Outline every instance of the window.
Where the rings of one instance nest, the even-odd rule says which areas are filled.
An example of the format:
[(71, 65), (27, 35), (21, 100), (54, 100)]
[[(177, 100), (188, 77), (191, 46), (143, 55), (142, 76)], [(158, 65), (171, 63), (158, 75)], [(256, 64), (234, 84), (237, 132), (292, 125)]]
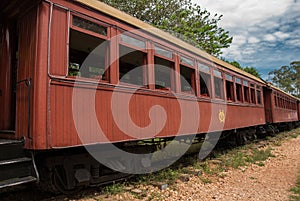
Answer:
[(194, 69), (180, 65), (181, 82), (181, 91), (184, 92), (194, 92), (194, 77), (195, 79), (194, 73)]
[(243, 101), (242, 90), (241, 79), (237, 78), (236, 79), (236, 93), (237, 101), (243, 102), (241, 101)]
[(200, 95), (203, 96), (210, 97), (211, 85), (211, 81), (210, 68), (204, 64), (198, 63), (199, 74), (200, 80)]
[(226, 79), (226, 90), (227, 100), (234, 101), (234, 90), (233, 77), (230, 75), (227, 74), (225, 75)]
[(164, 49), (157, 46), (155, 46), (155, 54), (158, 55), (165, 57), (169, 59), (173, 59), (173, 53), (170, 51)]
[(109, 80), (109, 71), (104, 69), (107, 69), (109, 52), (109, 45), (106, 41), (108, 33), (107, 32), (107, 27), (101, 25), (85, 19), (73, 15), (72, 20), (72, 24), (70, 29), (69, 46), (69, 59), (68, 76), (75, 76), (89, 78), (99, 80)]
[(145, 41), (141, 40), (130, 35), (121, 34), (120, 36), (119, 53), (119, 78), (120, 82), (125, 83), (141, 86), (147, 86), (147, 73), (146, 69), (147, 61), (146, 45)]
[(261, 91), (259, 90), (257, 90), (257, 102), (258, 104), (262, 104), (261, 95)]
[(215, 94), (215, 98), (224, 99), (224, 87), (223, 83), (222, 74), (220, 71), (216, 70), (214, 70), (214, 84)]
[(252, 88), (250, 90), (251, 99), (251, 103), (256, 104), (256, 101), (255, 90), (256, 89)]
[(154, 66), (155, 72), (155, 88), (158, 89), (173, 89), (173, 91), (175, 87), (173, 82), (174, 82), (173, 72), (174, 66), (174, 62), (169, 61), (165, 59), (155, 56), (154, 60), (155, 64), (155, 68)]
[(146, 75), (144, 74), (145, 70), (144, 70), (146, 63), (146, 53), (137, 50), (120, 44), (119, 49), (120, 54), (119, 65), (119, 76), (120, 82), (143, 86), (147, 85), (146, 80)]
[(90, 21), (76, 16), (73, 16), (72, 21), (72, 25), (89, 31), (102, 35), (107, 36), (107, 27), (101, 25)]
[(166, 49), (156, 46), (155, 47), (154, 67), (155, 84), (155, 88), (157, 89), (170, 90), (170, 89), (175, 90), (174, 65), (173, 53), (170, 51)]
[(181, 63), (180, 66), (181, 84), (181, 91), (183, 92), (194, 93), (195, 85), (195, 71), (193, 68), (194, 63), (191, 59), (181, 56), (180, 58)]
[(250, 102), (249, 89), (248, 85), (248, 81), (245, 81), (244, 79), (243, 83), (244, 93), (244, 101), (246, 102)]

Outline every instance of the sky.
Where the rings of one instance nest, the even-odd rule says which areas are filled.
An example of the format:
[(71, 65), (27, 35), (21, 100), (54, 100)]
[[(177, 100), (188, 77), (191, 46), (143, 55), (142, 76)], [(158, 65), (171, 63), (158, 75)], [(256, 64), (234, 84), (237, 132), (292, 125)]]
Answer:
[(192, 0), (203, 8), (205, 8), (212, 14), (224, 15), (218, 25), (223, 28), (233, 36), (233, 41), (230, 47), (223, 50), (223, 57), (230, 61), (234, 60), (240, 63), (243, 67), (247, 66), (256, 68), (265, 80), (269, 77), (267, 73), (284, 65), (288, 65), (293, 61), (300, 61), (300, 0), (232, 0), (228, 1), (222, 0)]

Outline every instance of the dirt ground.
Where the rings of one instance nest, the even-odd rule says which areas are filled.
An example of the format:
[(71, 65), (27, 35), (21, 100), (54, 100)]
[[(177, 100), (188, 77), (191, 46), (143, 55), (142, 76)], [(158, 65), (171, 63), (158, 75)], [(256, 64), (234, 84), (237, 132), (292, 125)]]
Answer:
[[(263, 166), (252, 164), (248, 166), (235, 169), (230, 169), (224, 172), (222, 177), (218, 177), (212, 182), (205, 183), (196, 176), (191, 176), (188, 182), (177, 180), (175, 184), (164, 190), (159, 190), (158, 188), (151, 185), (134, 187), (137, 193), (133, 193), (132, 189), (126, 192), (113, 196), (105, 196), (95, 193), (95, 196), (89, 196), (89, 198), (79, 199), (84, 201), (105, 200), (182, 200), (196, 200), (209, 201), (213, 200), (224, 201), (232, 200), (237, 201), (288, 201), (290, 193), (289, 189), (295, 185), (298, 173), (300, 170), (300, 136), (286, 140), (279, 146), (273, 146), (273, 150), (272, 153), (276, 156), (270, 158), (265, 161)], [(144, 194), (139, 195), (142, 191)], [(300, 131), (300, 128), (295, 131)]]

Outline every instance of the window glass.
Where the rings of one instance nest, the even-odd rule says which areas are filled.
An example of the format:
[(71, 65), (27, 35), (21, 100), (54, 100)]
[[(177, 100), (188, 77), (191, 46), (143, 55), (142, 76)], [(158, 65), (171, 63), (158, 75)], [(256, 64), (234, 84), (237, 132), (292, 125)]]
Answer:
[(72, 21), (72, 25), (77, 27), (91, 31), (95, 33), (101, 34), (102, 35), (107, 36), (107, 27), (103, 26), (98, 24), (82, 18), (75, 16), (73, 16)]
[(243, 84), (244, 86), (248, 86), (248, 81), (243, 80)]
[(226, 91), (227, 99), (233, 101), (234, 101), (234, 86), (232, 81), (230, 81), (226, 80)]
[(214, 72), (214, 76), (222, 78), (220, 77), (222, 77), (222, 73), (220, 71), (216, 70), (212, 71)]
[(69, 52), (69, 63), (68, 76), (76, 76), (89, 78), (101, 80), (108, 80), (108, 72), (109, 71), (105, 72), (105, 66), (107, 65), (107, 61), (108, 44), (103, 39), (95, 37), (73, 29), (70, 29)]
[(154, 61), (155, 63), (155, 68), (154, 66), (155, 72), (155, 88), (158, 89), (166, 89), (168, 90), (172, 88), (172, 81), (174, 80), (173, 76), (173, 72), (172, 69), (174, 69), (174, 63), (170, 61), (163, 59), (159, 57), (155, 57)]
[(180, 57), (180, 62), (186, 64), (191, 65), (189, 66), (194, 66), (194, 64), (193, 60), (183, 56)]
[(256, 98), (255, 93), (255, 89), (251, 88), (250, 92), (251, 98), (251, 103), (256, 104)]
[(241, 79), (240, 78), (236, 78), (236, 83), (241, 84)]
[(245, 102), (250, 102), (249, 88), (250, 87), (244, 86), (244, 98)]
[(121, 41), (128, 44), (139, 48), (144, 49), (146, 48), (146, 43), (143, 41), (127, 35), (123, 34), (121, 34)]
[(198, 67), (199, 71), (205, 72), (206, 73), (210, 73), (210, 67), (209, 67), (203, 64), (199, 63), (198, 62)]
[(180, 66), (181, 82), (181, 91), (184, 92), (194, 92), (194, 88), (193, 90), (194, 85), (194, 81), (193, 81), (195, 77), (194, 74), (194, 69), (181, 65)]
[(159, 47), (155, 46), (155, 54), (156, 54), (172, 59), (173, 57), (173, 53), (170, 51), (163, 49)]
[(241, 84), (237, 84), (236, 82), (236, 91), (237, 101), (243, 102), (241, 101), (243, 101), (242, 90), (242, 85)]
[(224, 99), (223, 90), (224, 89), (223, 84), (223, 80), (221, 78), (215, 77), (214, 76), (214, 81), (215, 97), (217, 98)]
[(261, 95), (261, 91), (258, 90), (257, 93), (257, 102), (258, 104), (262, 104)]
[(146, 81), (147, 80), (143, 79), (147, 77), (144, 75), (144, 67), (143, 67), (146, 63), (146, 55), (145, 53), (125, 46), (121, 45), (119, 47), (120, 56), (119, 63), (119, 78), (121, 82), (123, 82), (138, 85), (146, 85)]
[(225, 74), (226, 80), (233, 81), (233, 77), (231, 75), (227, 74)]
[(206, 74), (206, 73), (201, 72), (199, 73), (200, 75), (200, 93), (202, 96), (206, 96), (210, 97), (211, 85), (211, 78), (210, 74)]

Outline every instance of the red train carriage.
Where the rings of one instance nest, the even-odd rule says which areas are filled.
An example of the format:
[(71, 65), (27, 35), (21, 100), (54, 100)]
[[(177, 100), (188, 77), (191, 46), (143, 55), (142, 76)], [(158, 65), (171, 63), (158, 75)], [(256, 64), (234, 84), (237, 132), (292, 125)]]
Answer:
[(267, 84), (265, 90), (264, 89), (265, 99), (266, 121), (269, 123), (274, 123), (280, 125), (280, 124), (285, 125), (291, 125), (299, 120), (298, 113), (299, 113), (297, 105), (299, 101), (299, 99), (288, 94), (279, 89), (274, 86)]
[(300, 121), (300, 102), (299, 98), (297, 102), (298, 116), (298, 121)]
[[(58, 185), (64, 189), (71, 189), (79, 185), (84, 185), (98, 181), (101, 175), (99, 165), (81, 150), (82, 145), (106, 144), (109, 142), (123, 144), (130, 141), (135, 142), (146, 139), (166, 139), (171, 137), (220, 131), (228, 131), (247, 128), (265, 124), (265, 116), (264, 103), (268, 103), (268, 99), (264, 100), (263, 81), (199, 50), (168, 34), (95, 0), (66, 1), (62, 0), (24, 1), (20, 2), (6, 0), (1, 2), (1, 19), (5, 19), (1, 24), (1, 53), (0, 84), (1, 90), (0, 103), (0, 137), (8, 139), (25, 139), (25, 148), (29, 151), (35, 151), (39, 171), (48, 170), (50, 175), (54, 175), (54, 182), (63, 178), (65, 183)], [(77, 178), (78, 173), (87, 176), (82, 180)], [(49, 165), (43, 169), (39, 166)], [(291, 121), (295, 114), (291, 113)], [(64, 157), (59, 156), (64, 152)]]

